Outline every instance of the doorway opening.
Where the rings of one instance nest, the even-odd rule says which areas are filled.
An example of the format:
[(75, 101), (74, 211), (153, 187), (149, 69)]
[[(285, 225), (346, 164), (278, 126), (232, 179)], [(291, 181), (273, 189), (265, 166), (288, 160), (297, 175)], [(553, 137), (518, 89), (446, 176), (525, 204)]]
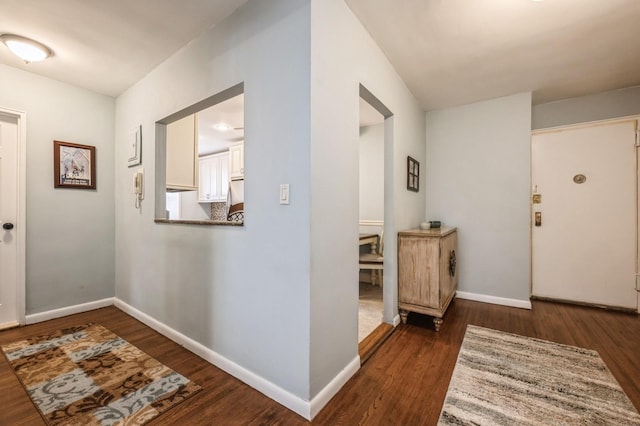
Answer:
[(383, 318), (385, 270), (384, 263), (385, 207), (385, 167), (386, 125), (386, 118), (391, 117), (391, 112), (363, 86), (360, 84), (359, 116), (359, 276), (358, 343), (362, 361), (364, 352), (372, 352), (390, 332), (392, 326), (384, 323)]

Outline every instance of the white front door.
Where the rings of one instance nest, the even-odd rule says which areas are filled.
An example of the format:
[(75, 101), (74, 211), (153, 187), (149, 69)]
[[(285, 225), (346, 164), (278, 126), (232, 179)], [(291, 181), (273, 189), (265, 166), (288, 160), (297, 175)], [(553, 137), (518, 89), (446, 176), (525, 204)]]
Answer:
[[(540, 194), (540, 203), (532, 203), (532, 296), (638, 310), (638, 295), (635, 289), (637, 232), (636, 227), (636, 183), (637, 179), (635, 138), (636, 120), (625, 121), (554, 130), (533, 134), (532, 139), (532, 181), (534, 192)], [(539, 223), (536, 227), (536, 213)]]
[(19, 311), (23, 305), (19, 299), (22, 293), (19, 289), (19, 280), (23, 278), (19, 268), (20, 262), (20, 245), (19, 236), (24, 234), (18, 232), (17, 227), (24, 225), (18, 222), (19, 216), (18, 212), (19, 200), (19, 148), (20, 116), (9, 115), (0, 110), (0, 279), (0, 329), (18, 325), (20, 318), (24, 313)]

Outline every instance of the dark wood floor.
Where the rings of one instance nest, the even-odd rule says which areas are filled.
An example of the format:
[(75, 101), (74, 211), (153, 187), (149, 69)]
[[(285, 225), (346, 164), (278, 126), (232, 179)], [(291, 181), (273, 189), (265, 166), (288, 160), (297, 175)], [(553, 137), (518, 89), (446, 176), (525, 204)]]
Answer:
[[(635, 406), (640, 410), (640, 317), (636, 315), (539, 301), (534, 301), (530, 311), (456, 299), (447, 313), (441, 332), (436, 333), (429, 318), (411, 314), (407, 325), (400, 325), (359, 371), (315, 418), (312, 424), (333, 425), (397, 425), (436, 424), (467, 323), (597, 350)], [(110, 307), (30, 326), (0, 332), (0, 344), (8, 343), (26, 336), (42, 334), (62, 327), (91, 321), (100, 323), (165, 364), (203, 386), (204, 390), (154, 421), (150, 425), (191, 425), (228, 424), (249, 425), (280, 424), (309, 424), (305, 420), (113, 307)], [(40, 425), (44, 424), (24, 390), (10, 369), (4, 357), (0, 357), (0, 425)]]

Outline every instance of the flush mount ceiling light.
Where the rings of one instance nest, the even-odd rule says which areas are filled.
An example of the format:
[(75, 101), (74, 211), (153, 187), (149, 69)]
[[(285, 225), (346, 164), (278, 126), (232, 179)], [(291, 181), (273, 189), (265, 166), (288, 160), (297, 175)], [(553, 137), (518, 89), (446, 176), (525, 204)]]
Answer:
[(9, 49), (13, 53), (22, 59), (27, 63), (41, 61), (53, 55), (53, 52), (46, 46), (36, 41), (20, 36), (12, 34), (0, 34), (0, 39)]
[(218, 123), (213, 125), (213, 128), (218, 131), (223, 132), (227, 132), (235, 129), (230, 125), (226, 123), (222, 122), (220, 122)]

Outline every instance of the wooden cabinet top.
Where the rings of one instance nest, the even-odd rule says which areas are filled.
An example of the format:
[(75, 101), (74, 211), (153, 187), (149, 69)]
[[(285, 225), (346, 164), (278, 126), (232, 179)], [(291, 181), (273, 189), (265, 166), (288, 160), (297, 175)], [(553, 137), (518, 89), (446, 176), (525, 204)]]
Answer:
[(398, 235), (403, 236), (433, 237), (443, 237), (452, 233), (456, 231), (456, 227), (439, 227), (441, 228), (436, 228), (424, 230), (417, 228), (402, 231), (398, 232)]

